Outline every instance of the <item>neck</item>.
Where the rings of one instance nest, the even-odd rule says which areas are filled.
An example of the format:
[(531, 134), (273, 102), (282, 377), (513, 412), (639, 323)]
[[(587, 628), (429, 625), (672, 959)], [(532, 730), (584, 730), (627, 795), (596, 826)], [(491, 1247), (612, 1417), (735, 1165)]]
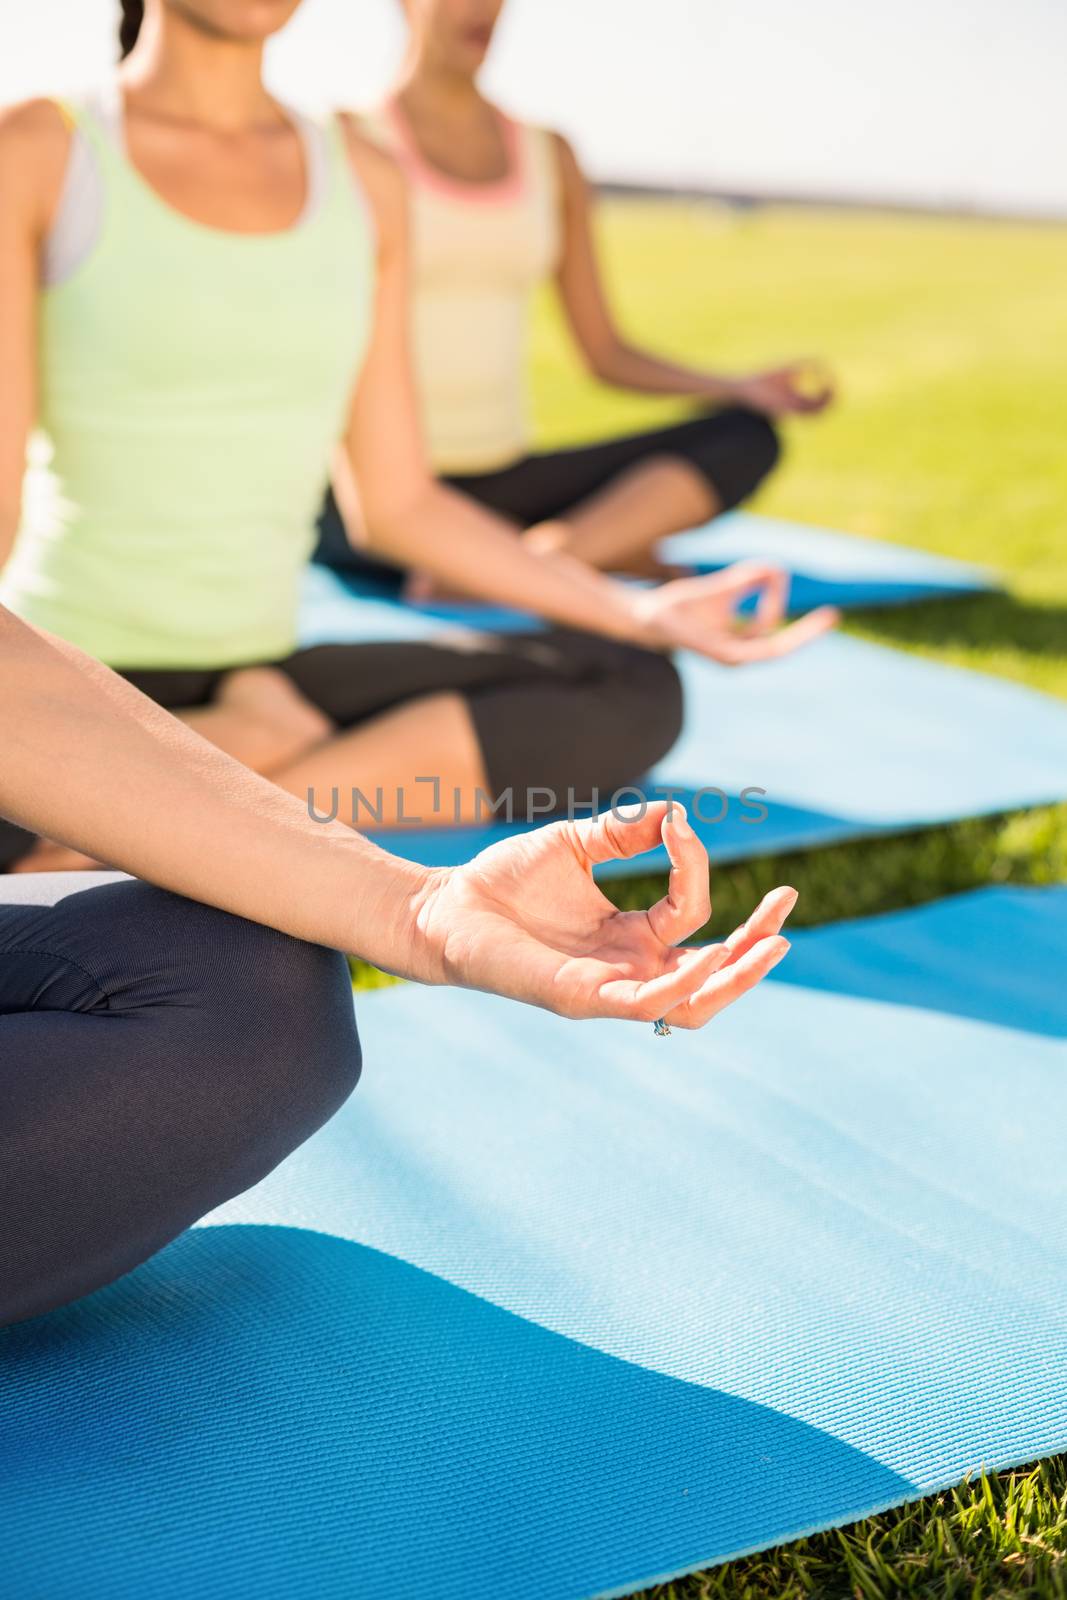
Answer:
[(412, 42), (394, 86), (394, 95), (406, 98), (431, 114), (458, 115), (484, 102), (475, 77), (449, 70), (429, 60), (424, 51)]
[(278, 117), (277, 108), (262, 83), (263, 43), (231, 40), (208, 34), (177, 12), (149, 3), (137, 45), (120, 67), (119, 80), (123, 90), (157, 113), (203, 124), (224, 132), (237, 132)]

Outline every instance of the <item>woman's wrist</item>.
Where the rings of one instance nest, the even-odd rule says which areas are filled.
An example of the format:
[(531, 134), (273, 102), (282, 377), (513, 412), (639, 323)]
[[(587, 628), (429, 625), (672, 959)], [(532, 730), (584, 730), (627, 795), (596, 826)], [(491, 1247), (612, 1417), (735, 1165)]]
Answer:
[(404, 890), (402, 914), (404, 947), (410, 971), (402, 974), (422, 984), (441, 985), (451, 981), (447, 967), (445, 937), (447, 931), (433, 914), (433, 908), (445, 886), (454, 874), (456, 868), (440, 868), (430, 869), (419, 867), (415, 878), (410, 879)]
[(444, 953), (438, 947), (426, 910), (452, 869), (433, 869), (384, 853), (361, 836), (352, 833), (350, 841), (341, 841), (348, 858), (337, 873), (331, 897), (336, 906), (327, 913), (329, 928), (322, 942), (335, 944), (398, 977), (427, 984), (441, 984), (444, 980)]
[(744, 400), (748, 379), (743, 375), (711, 375), (707, 393), (707, 399), (717, 402), (736, 402)]
[(623, 591), (629, 619), (628, 640), (644, 649), (655, 651), (665, 651), (673, 648), (673, 642), (661, 626), (659, 616), (662, 606), (661, 597), (665, 586), (648, 588), (619, 584), (619, 588)]
[(666, 642), (655, 631), (647, 615), (647, 591), (632, 584), (598, 571), (552, 543), (554, 534), (562, 526), (557, 523), (544, 523), (529, 531), (530, 548), (536, 550), (540, 544), (540, 560), (545, 564), (554, 566), (566, 577), (575, 593), (583, 592), (589, 615), (589, 622), (572, 621), (571, 626), (582, 626), (618, 640), (652, 649), (664, 648)]

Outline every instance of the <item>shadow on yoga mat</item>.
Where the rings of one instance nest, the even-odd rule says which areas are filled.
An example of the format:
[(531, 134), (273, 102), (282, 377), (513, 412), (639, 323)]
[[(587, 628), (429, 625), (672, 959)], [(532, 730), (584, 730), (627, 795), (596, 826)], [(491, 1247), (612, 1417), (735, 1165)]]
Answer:
[(702, 1033), (661, 1042), (624, 1023), (571, 1024), (482, 995), (405, 987), (358, 998), (368, 1070), (354, 1100), (276, 1172), (126, 1280), (74, 1308), (0, 1335), (0, 1525), (5, 1530), (0, 1595), (228, 1600), (233, 1594), (349, 1600), (414, 1580), (444, 1600), (565, 1600), (622, 1591), (950, 1485), (981, 1466), (1004, 1467), (1067, 1448), (1067, 1177), (1063, 972), (1066, 889), (984, 891), (912, 912), (797, 935), (790, 982), (769, 981)]
[(994, 575), (987, 569), (901, 545), (851, 535), (744, 511), (728, 513), (707, 526), (660, 541), (661, 560), (712, 572), (739, 560), (753, 559), (779, 565), (791, 574), (790, 608), (797, 613), (825, 603), (850, 608), (906, 604), (991, 590), (998, 586)]
[(343, 1600), (405, 1589), (408, 1580), (434, 1595), (582, 1596), (692, 1564), (709, 1548), (738, 1551), (763, 1542), (768, 1526), (792, 1533), (904, 1498), (912, 1487), (850, 1446), (765, 1407), (623, 1362), (523, 1320), (412, 1266), (360, 1245), (293, 1228), (231, 1226), (196, 1230), (131, 1278), (74, 1309), (2, 1335), (0, 1365), (5, 1393), (2, 1456), (9, 1487), (0, 1495), (5, 1551), (0, 1593), (18, 1600), (244, 1595)]

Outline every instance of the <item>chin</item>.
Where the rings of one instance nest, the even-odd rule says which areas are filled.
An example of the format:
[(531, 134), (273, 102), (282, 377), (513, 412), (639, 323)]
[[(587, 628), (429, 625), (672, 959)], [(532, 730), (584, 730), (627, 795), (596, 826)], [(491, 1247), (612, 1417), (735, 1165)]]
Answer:
[(249, 40), (263, 40), (278, 32), (290, 19), (299, 7), (300, 0), (229, 0), (230, 5), (241, 20), (241, 36)]
[(220, 39), (249, 44), (262, 42), (280, 30), (298, 8), (300, 0), (179, 0), (175, 8), (209, 34)]

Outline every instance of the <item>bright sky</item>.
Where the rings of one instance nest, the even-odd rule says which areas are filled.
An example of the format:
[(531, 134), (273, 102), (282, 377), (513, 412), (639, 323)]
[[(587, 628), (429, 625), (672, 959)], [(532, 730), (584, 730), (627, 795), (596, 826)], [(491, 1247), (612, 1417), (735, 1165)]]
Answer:
[[(1062, 0), (510, 0), (491, 66), (491, 85), (513, 110), (567, 130), (596, 176), (718, 188), (821, 194), (1067, 214), (1067, 4)], [(270, 75), (277, 91), (304, 105), (367, 102), (385, 85), (401, 39), (397, 0), (305, 0), (299, 14), (271, 48)], [(107, 70), (114, 53), (113, 0), (1, 0), (0, 100), (85, 82)]]

